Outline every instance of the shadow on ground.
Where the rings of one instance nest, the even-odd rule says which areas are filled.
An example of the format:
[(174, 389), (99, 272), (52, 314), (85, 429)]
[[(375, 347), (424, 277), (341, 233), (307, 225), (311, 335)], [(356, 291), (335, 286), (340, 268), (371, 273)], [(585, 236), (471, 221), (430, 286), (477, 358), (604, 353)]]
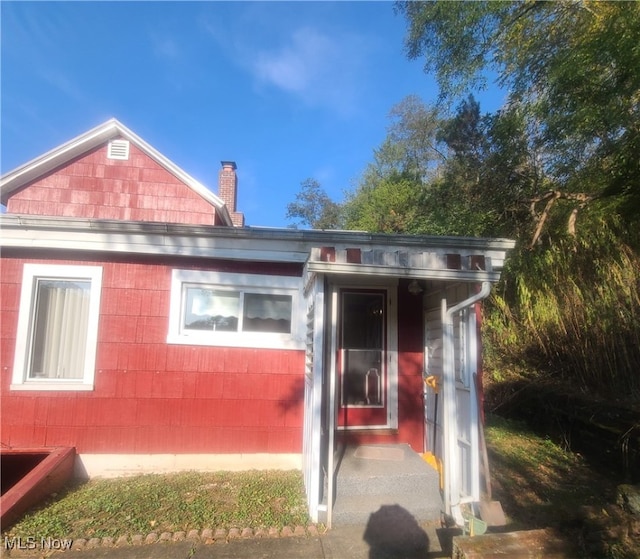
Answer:
[(453, 535), (457, 535), (461, 532), (444, 529), (436, 529), (434, 532), (439, 540), (433, 551), (429, 535), (425, 530), (407, 510), (398, 505), (385, 505), (370, 516), (363, 537), (364, 541), (369, 545), (369, 559), (425, 559), (451, 556), (452, 541)]
[(407, 559), (422, 558), (429, 552), (430, 544), (428, 535), (420, 526), (412, 515), (405, 509), (398, 505), (385, 505), (370, 516), (363, 537), (370, 547), (369, 559), (388, 559), (398, 557), (406, 557)]

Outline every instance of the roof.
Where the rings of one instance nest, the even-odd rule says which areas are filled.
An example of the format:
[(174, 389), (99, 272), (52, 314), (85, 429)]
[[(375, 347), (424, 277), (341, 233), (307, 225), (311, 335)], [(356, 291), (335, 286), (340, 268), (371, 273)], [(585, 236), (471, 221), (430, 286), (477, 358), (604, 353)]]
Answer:
[(120, 137), (129, 141), (200, 196), (215, 207), (225, 225), (233, 226), (228, 209), (222, 200), (206, 187), (196, 180), (117, 120), (112, 118), (104, 123), (7, 173), (0, 178), (0, 201), (6, 205), (9, 196), (15, 191), (59, 167), (103, 144), (112, 139)]
[[(108, 254), (150, 255), (154, 256), (298, 263), (310, 273), (328, 273), (386, 275), (392, 273), (398, 277), (442, 279), (464, 281), (498, 281), (507, 251), (515, 247), (512, 240), (463, 237), (391, 234), (377, 234), (353, 231), (309, 230), (252, 227), (234, 228), (194, 225), (72, 218), (2, 215), (0, 221), (3, 233), (0, 237), (0, 246), (5, 254), (8, 249), (19, 249), (22, 255), (26, 249), (73, 251)], [(459, 255), (460, 266), (452, 269), (446, 261), (449, 255)], [(331, 259), (322, 258), (323, 249), (332, 253)]]

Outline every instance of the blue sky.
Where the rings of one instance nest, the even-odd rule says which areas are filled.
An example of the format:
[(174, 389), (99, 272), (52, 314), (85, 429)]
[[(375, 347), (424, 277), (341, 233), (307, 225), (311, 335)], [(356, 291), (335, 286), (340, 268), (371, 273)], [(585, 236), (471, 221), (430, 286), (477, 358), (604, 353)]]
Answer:
[[(244, 212), (247, 225), (287, 227), (286, 208), (307, 178), (315, 178), (335, 201), (342, 200), (344, 190), (351, 190), (385, 136), (390, 108), (411, 93), (430, 103), (438, 96), (434, 81), (422, 71), (423, 61), (409, 61), (402, 50), (406, 24), (388, 2), (1, 2), (1, 170), (3, 174), (115, 116), (118, 120), (215, 193), (221, 160), (236, 160), (239, 180), (238, 210)], [(493, 110), (500, 104), (495, 94), (479, 96), (483, 111)]]

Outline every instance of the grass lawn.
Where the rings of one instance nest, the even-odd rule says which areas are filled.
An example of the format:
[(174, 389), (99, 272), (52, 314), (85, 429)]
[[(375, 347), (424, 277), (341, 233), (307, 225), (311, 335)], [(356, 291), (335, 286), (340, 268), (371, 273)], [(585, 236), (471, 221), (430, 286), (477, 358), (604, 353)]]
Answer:
[(70, 484), (66, 490), (30, 512), (4, 535), (12, 537), (65, 537), (74, 538), (115, 537), (127, 535), (196, 530), (207, 528), (282, 527), (308, 524), (301, 471), (252, 471), (204, 473), (189, 472), (163, 475), (144, 475), (115, 479), (96, 479), (88, 482)]
[(626, 513), (616, 503), (616, 487), (621, 480), (593, 466), (579, 454), (567, 451), (549, 439), (535, 434), (523, 424), (489, 415), (486, 433), (493, 486), (493, 499), (499, 500), (512, 523), (510, 529), (556, 528), (577, 543), (582, 552), (581, 557), (597, 559), (637, 559), (640, 555), (640, 519)]
[[(304, 525), (308, 523), (301, 471), (252, 471), (236, 473), (201, 473), (191, 472), (167, 475), (147, 475), (107, 480), (96, 480), (72, 486), (28, 514), (4, 535), (11, 537), (89, 538), (141, 534), (223, 528), (263, 528)], [(499, 500), (510, 521), (509, 529), (557, 528), (578, 543), (585, 558), (612, 559), (640, 558), (640, 519), (634, 519), (616, 505), (616, 479), (592, 467), (582, 456), (565, 450), (547, 438), (535, 435), (523, 424), (489, 416), (486, 434), (490, 458), (494, 500)]]

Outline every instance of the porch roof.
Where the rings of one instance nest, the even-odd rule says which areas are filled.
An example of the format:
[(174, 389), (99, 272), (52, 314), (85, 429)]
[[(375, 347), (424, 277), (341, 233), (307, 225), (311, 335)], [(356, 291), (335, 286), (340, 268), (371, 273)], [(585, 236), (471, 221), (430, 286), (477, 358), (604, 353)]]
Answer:
[(416, 279), (427, 279), (450, 280), (470, 282), (498, 282), (507, 250), (482, 250), (469, 247), (421, 247), (394, 246), (386, 247), (378, 246), (359, 248), (342, 248), (330, 246), (312, 248), (305, 266), (305, 278), (318, 273), (334, 275), (364, 275)]

